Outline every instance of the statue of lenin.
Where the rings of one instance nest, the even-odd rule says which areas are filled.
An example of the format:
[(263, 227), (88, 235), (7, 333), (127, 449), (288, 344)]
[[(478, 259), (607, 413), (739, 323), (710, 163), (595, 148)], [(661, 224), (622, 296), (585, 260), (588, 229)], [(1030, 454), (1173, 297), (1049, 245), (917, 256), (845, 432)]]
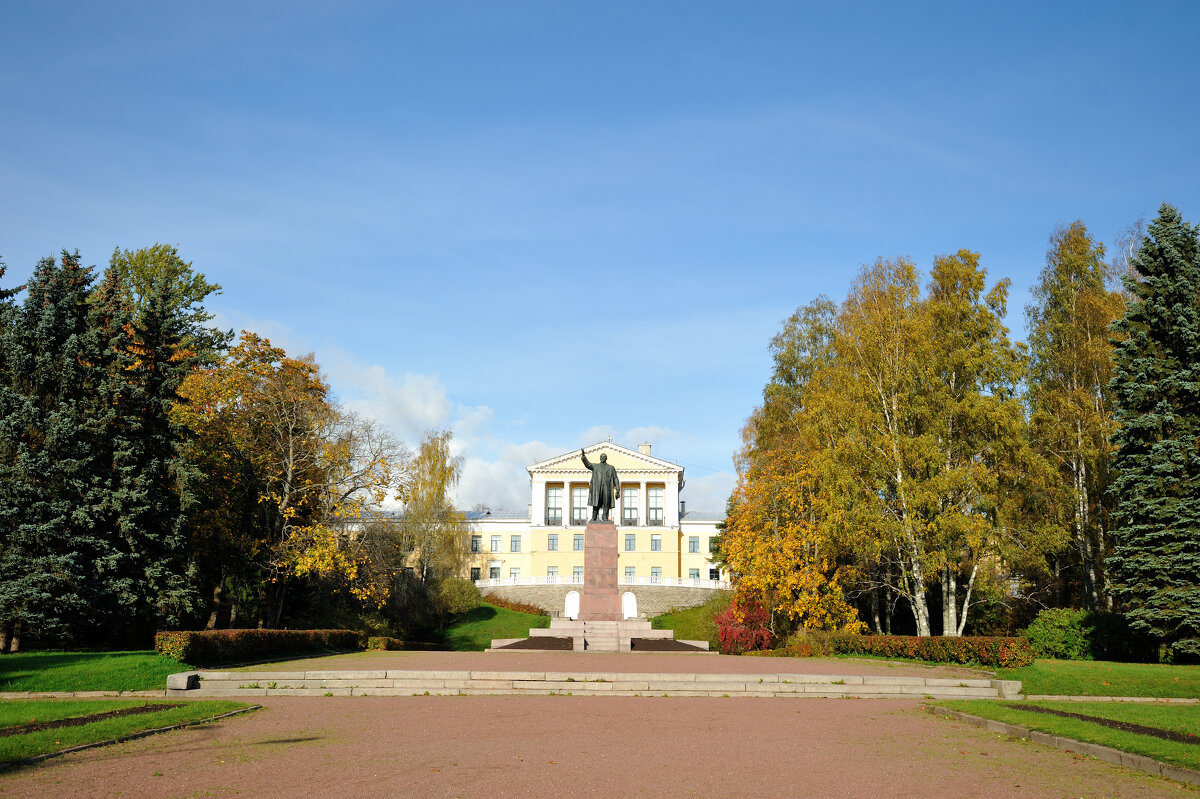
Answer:
[[(586, 468), (592, 472), (589, 488), (588, 504), (593, 508), (591, 521), (609, 521), (609, 512), (614, 506), (620, 491), (620, 485), (615, 468), (607, 463), (607, 453), (601, 453), (599, 464), (594, 464), (589, 461), (583, 449), (581, 449), (582, 461)], [(602, 511), (603, 519), (599, 518)]]

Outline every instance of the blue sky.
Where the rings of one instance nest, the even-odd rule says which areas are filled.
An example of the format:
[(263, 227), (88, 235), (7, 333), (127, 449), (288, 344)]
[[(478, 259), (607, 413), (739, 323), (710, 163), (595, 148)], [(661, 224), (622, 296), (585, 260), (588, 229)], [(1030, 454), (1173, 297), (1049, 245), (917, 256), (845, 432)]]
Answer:
[(425, 428), (452, 426), (466, 467), (459, 502), (522, 509), (528, 500), (525, 464), (611, 435), (620, 444), (654, 443), (656, 453), (685, 464), (691, 508), (720, 509), (733, 483), (731, 455), (770, 370), (767, 343), (789, 312), (822, 292), (840, 300), (861, 263), (906, 254), (926, 268), (935, 255), (963, 248), (979, 251), (992, 277), (1014, 280), (1009, 326), (1022, 338), (1022, 310), (1054, 227), (1081, 218), (1106, 243), (1169, 200), (1191, 221), (1200, 219), (1197, 3), (800, 3), (548, 2), (75, 4), (8, 2), (0, 29), (0, 244), (10, 283), (25, 279), (37, 259), (67, 246), (102, 266), (114, 249), (170, 242), (225, 292), (210, 303), (227, 326), (252, 328), (296, 353), (313, 351), (346, 404), (376, 416), (414, 446)]

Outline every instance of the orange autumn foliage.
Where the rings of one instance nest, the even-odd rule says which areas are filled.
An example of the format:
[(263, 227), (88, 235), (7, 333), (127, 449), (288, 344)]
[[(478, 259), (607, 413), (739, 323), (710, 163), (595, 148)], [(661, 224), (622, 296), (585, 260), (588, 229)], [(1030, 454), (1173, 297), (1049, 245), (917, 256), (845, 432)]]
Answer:
[(849, 568), (837, 562), (834, 544), (824, 536), (813, 509), (813, 474), (795, 451), (778, 450), (762, 454), (736, 487), (720, 544), (721, 555), (735, 576), (737, 594), (747, 606), (757, 599), (772, 611), (783, 614), (806, 629), (860, 632), (863, 627), (853, 607), (847, 602), (841, 589)]

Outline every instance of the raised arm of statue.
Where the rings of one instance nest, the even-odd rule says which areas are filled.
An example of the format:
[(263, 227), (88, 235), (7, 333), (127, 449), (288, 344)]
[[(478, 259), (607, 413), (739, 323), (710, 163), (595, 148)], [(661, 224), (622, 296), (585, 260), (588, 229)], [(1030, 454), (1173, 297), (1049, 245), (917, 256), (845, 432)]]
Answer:
[(591, 462), (587, 458), (584, 450), (581, 448), (581, 457), (584, 465), (589, 471), (593, 470), (593, 466)]

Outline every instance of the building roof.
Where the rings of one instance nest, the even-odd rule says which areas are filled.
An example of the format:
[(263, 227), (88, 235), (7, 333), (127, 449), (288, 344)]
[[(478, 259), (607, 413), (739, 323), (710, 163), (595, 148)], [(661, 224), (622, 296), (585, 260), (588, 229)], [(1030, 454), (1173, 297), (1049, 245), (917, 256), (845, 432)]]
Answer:
[[(634, 468), (639, 471), (646, 470), (676, 473), (682, 478), (683, 466), (620, 445), (610, 441), (603, 441), (581, 448), (594, 458), (598, 452), (608, 451), (628, 464), (637, 464)], [(570, 470), (586, 473), (580, 462), (579, 450), (574, 450), (528, 466), (527, 470), (530, 474), (552, 470), (556, 467), (570, 466)], [(628, 466), (623, 465), (618, 468), (618, 474)]]
[(465, 512), (466, 518), (470, 521), (495, 520), (530, 520), (530, 514), (526, 511), (511, 511), (504, 509), (497, 509), (495, 510), (473, 510)]
[(703, 510), (693, 510), (689, 509), (681, 514), (681, 521), (689, 521), (694, 522), (703, 521), (724, 522), (726, 518), (726, 514), (722, 512), (721, 513)]

